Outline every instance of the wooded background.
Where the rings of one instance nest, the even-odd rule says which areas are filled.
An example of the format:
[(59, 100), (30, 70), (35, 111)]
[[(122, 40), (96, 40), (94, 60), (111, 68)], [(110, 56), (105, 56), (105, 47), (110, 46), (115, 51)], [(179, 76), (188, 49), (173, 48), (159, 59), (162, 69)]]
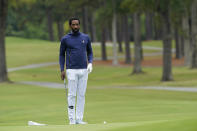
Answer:
[[(110, 41), (113, 42), (113, 64), (118, 66), (117, 52), (122, 52), (123, 48), (122, 44), (124, 44), (125, 56), (125, 63), (129, 64), (134, 63), (133, 74), (142, 73), (141, 61), (143, 60), (142, 44), (140, 43), (144, 40), (163, 40), (163, 70), (162, 81), (168, 81), (173, 80), (172, 69), (172, 40), (175, 40), (176, 46), (176, 58), (179, 59), (184, 57), (185, 65), (191, 68), (197, 68), (197, 0), (54, 0), (56, 1), (48, 0), (0, 0), (0, 82), (4, 81), (8, 81), (5, 50), (5, 36), (13, 36), (29, 38), (35, 38), (53, 41), (59, 41), (69, 30), (68, 19), (73, 16), (78, 16), (81, 20), (81, 31), (88, 34), (91, 38), (92, 42), (101, 42), (102, 56), (102, 60), (107, 60), (106, 45), (106, 41)], [(130, 49), (130, 42), (134, 40), (134, 60), (132, 60)]]

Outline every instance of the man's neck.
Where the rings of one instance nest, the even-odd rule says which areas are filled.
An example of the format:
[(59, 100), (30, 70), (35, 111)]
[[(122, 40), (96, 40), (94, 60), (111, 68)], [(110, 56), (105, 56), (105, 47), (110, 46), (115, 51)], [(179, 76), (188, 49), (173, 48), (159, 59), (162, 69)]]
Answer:
[(79, 35), (81, 33), (79, 31), (75, 32), (71, 31), (71, 34), (75, 35)]

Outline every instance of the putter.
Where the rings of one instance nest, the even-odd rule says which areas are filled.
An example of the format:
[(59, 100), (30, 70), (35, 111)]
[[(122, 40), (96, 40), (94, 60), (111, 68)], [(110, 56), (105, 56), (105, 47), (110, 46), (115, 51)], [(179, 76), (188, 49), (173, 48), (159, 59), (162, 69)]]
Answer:
[[(68, 87), (66, 81), (66, 79), (64, 79), (64, 84), (66, 92), (66, 98), (68, 98)], [(68, 102), (67, 101), (67, 103), (68, 103)]]
[[(67, 107), (68, 107), (68, 87), (66, 82), (66, 79), (64, 79), (64, 86), (65, 86), (65, 90), (66, 90), (66, 102), (67, 102)], [(69, 120), (68, 119), (66, 119), (69, 122)], [(69, 113), (67, 112), (67, 114)], [(66, 117), (67, 118), (67, 117)]]

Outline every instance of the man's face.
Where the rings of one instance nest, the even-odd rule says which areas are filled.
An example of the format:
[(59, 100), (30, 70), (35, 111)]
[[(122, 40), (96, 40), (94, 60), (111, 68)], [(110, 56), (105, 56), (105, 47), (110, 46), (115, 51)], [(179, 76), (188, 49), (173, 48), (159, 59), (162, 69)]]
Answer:
[(71, 28), (73, 33), (75, 33), (79, 32), (80, 27), (79, 22), (78, 20), (72, 20), (72, 22), (70, 26), (70, 28)]

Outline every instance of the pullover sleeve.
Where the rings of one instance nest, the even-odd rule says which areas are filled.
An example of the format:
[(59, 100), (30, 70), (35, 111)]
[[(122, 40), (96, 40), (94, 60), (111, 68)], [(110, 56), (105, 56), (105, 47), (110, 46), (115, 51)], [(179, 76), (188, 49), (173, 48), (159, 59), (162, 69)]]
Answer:
[(89, 36), (88, 39), (87, 49), (88, 63), (92, 63), (93, 61), (93, 53), (91, 43)]
[(65, 59), (66, 43), (64, 42), (64, 38), (63, 40), (62, 38), (60, 46), (59, 58), (60, 70), (63, 71), (64, 71)]

